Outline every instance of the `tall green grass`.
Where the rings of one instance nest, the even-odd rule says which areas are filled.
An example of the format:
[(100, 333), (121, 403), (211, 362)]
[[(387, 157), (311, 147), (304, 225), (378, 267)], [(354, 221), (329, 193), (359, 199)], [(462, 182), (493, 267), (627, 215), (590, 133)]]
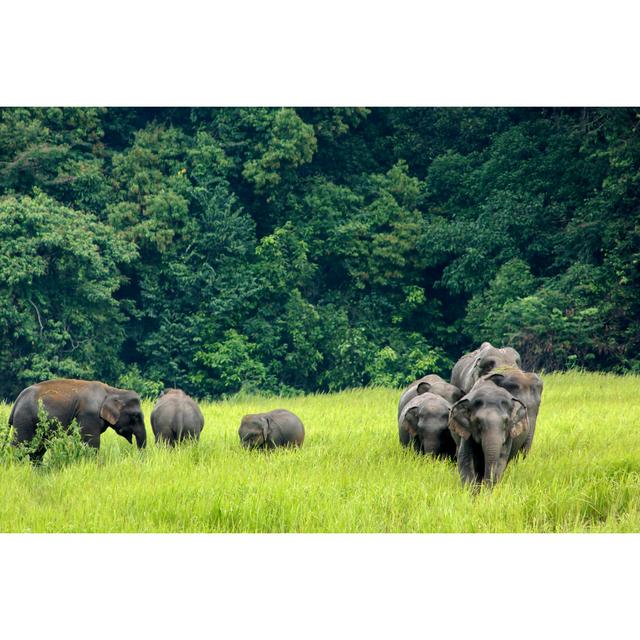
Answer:
[[(476, 495), (462, 488), (455, 464), (419, 456), (398, 445), (396, 412), (399, 390), (365, 389), (333, 394), (291, 398), (242, 398), (202, 405), (206, 421), (200, 444), (171, 449), (155, 448), (151, 434), (147, 451), (140, 452), (110, 430), (104, 435), (99, 456), (72, 456), (69, 464), (34, 467), (6, 456), (0, 468), (0, 532), (604, 532), (640, 532), (640, 377), (577, 373), (547, 375), (536, 435), (529, 457), (511, 462), (500, 485)], [(247, 451), (240, 447), (237, 430), (243, 414), (283, 407), (301, 416), (308, 434), (301, 450)], [(0, 405), (0, 421), (6, 421), (11, 407)], [(152, 406), (146, 403), (144, 414), (148, 417)]]

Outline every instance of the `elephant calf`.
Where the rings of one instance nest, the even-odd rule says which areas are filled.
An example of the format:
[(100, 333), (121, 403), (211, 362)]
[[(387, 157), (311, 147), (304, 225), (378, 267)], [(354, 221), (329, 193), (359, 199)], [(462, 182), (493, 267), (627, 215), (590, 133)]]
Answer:
[(300, 419), (292, 413), (283, 409), (277, 409), (270, 412), (244, 415), (239, 428), (239, 437), (243, 446), (249, 448), (265, 448), (270, 449), (283, 446), (302, 446), (305, 435), (304, 427)]
[(456, 444), (448, 425), (451, 405), (444, 398), (428, 392), (412, 398), (404, 408), (398, 420), (399, 438), (402, 445), (407, 446), (413, 446), (418, 452), (439, 457), (454, 459), (456, 454)]
[(441, 397), (451, 404), (457, 402), (464, 394), (459, 388), (447, 382), (439, 376), (435, 374), (430, 374), (412, 382), (402, 394), (399, 401), (398, 410), (398, 419), (404, 408), (413, 398), (424, 393), (431, 393)]
[(151, 423), (157, 444), (163, 443), (173, 445), (185, 439), (198, 440), (204, 425), (204, 417), (196, 402), (180, 389), (168, 389), (163, 392), (157, 402), (151, 414)]
[[(21, 392), (15, 402), (9, 418), (9, 424), (15, 428), (14, 444), (31, 442), (35, 435), (38, 422), (38, 412), (40, 403), (49, 417), (55, 419), (64, 427), (68, 427), (74, 419), (77, 421), (83, 441), (94, 448), (99, 448), (101, 435), (109, 426), (130, 443), (135, 435), (137, 447), (142, 448), (146, 446), (146, 432), (140, 398), (134, 391), (115, 388), (101, 382), (70, 379), (55, 379), (32, 385)], [(35, 461), (41, 460), (45, 453), (45, 446), (41, 444), (31, 455), (31, 459)]]
[(457, 361), (452, 370), (451, 383), (461, 389), (467, 394), (476, 382), (482, 377), (498, 367), (505, 366), (514, 366), (520, 368), (521, 364), (520, 354), (514, 349), (510, 347), (496, 348), (488, 342), (484, 342), (479, 349), (464, 355)]
[(493, 485), (500, 480), (508, 463), (518, 452), (526, 441), (529, 427), (526, 405), (522, 401), (512, 396), (508, 391), (485, 379), (481, 379), (474, 386), (471, 391), (450, 409), (449, 427), (459, 444), (457, 456), (458, 460), (458, 467), (463, 484), (469, 483)]

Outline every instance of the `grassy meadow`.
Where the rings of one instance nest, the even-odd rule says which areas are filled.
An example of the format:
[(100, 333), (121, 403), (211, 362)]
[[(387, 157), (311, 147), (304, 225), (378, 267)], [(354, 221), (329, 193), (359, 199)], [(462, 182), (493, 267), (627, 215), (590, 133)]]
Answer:
[[(544, 375), (545, 389), (535, 438), (529, 458), (510, 462), (502, 482), (492, 491), (482, 490), (477, 496), (462, 488), (455, 464), (420, 456), (399, 446), (396, 413), (399, 390), (375, 388), (293, 398), (239, 398), (201, 405), (206, 421), (200, 444), (171, 449), (156, 448), (148, 425), (148, 448), (141, 453), (109, 429), (103, 436), (102, 447), (96, 458), (83, 459), (58, 468), (34, 468), (25, 462), (5, 461), (0, 467), (0, 532), (640, 532), (640, 377), (577, 373)], [(237, 430), (242, 414), (282, 407), (299, 414), (306, 427), (305, 445), (300, 450), (246, 451), (239, 444)], [(0, 404), (0, 421), (6, 422), (11, 407)], [(144, 403), (147, 423), (152, 404)]]

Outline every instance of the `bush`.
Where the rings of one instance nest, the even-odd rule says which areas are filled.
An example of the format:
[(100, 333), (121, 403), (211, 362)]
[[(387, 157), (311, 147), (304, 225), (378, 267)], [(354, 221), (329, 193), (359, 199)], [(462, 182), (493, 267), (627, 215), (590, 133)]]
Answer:
[(44, 409), (40, 400), (38, 415), (38, 421), (34, 437), (31, 441), (12, 448), (13, 455), (6, 454), (7, 459), (13, 458), (18, 461), (25, 461), (34, 456), (38, 456), (44, 448), (46, 452), (38, 463), (41, 468), (48, 470), (58, 470), (86, 459), (91, 459), (95, 457), (97, 450), (89, 446), (83, 441), (78, 423), (74, 419), (66, 429), (57, 419), (49, 417)]
[(138, 366), (135, 363), (127, 372), (119, 377), (117, 385), (120, 388), (132, 390), (138, 393), (141, 397), (153, 399), (159, 395), (165, 386), (162, 381), (152, 380), (147, 378), (142, 375)]
[(379, 350), (375, 355), (372, 363), (368, 368), (371, 384), (378, 386), (388, 386), (401, 387), (424, 375), (434, 373), (447, 377), (453, 363), (442, 350), (429, 346), (420, 334), (410, 334), (408, 342), (394, 347), (388, 345)]
[(199, 351), (196, 356), (196, 361), (202, 364), (208, 369), (208, 373), (199, 373), (193, 376), (193, 382), (213, 395), (238, 393), (243, 388), (254, 391), (259, 390), (266, 377), (266, 369), (262, 363), (254, 359), (255, 345), (249, 341), (247, 337), (234, 330), (230, 330), (224, 333), (224, 341), (212, 345), (205, 350)]

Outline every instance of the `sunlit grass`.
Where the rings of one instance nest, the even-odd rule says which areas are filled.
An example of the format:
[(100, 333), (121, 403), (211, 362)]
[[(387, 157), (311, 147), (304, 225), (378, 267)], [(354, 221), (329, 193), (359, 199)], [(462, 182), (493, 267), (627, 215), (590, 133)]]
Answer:
[[(173, 449), (156, 448), (150, 434), (148, 450), (140, 452), (110, 430), (104, 436), (98, 459), (82, 460), (58, 470), (35, 469), (26, 464), (12, 463), (0, 467), (0, 531), (7, 532), (470, 532), (521, 532), (640, 531), (640, 377), (572, 373), (547, 375), (535, 440), (528, 459), (511, 462), (501, 483), (493, 490), (474, 495), (461, 487), (455, 464), (421, 457), (400, 447), (397, 435), (396, 411), (399, 390), (367, 389), (295, 398), (245, 398), (201, 405), (206, 421), (200, 444)], [(245, 451), (239, 444), (237, 430), (243, 414), (284, 407), (299, 415), (306, 427), (306, 440), (301, 450)], [(6, 420), (10, 407), (0, 404), (0, 420)], [(147, 421), (152, 405), (144, 405)]]

